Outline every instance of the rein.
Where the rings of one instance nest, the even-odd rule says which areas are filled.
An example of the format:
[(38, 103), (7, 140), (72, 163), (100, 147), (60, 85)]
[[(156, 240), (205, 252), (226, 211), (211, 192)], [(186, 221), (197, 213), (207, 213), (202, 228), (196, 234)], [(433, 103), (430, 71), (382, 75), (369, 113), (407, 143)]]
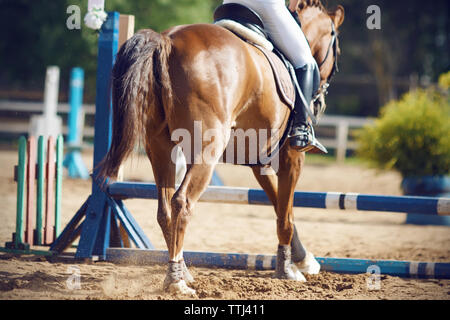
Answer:
[(326, 55), (322, 62), (318, 65), (319, 69), (326, 61), (327, 60), (330, 53), (331, 49), (333, 49), (333, 52), (334, 62), (332, 71), (329, 76), (327, 80), (328, 84), (330, 82), (332, 77), (335, 73), (339, 71), (338, 65), (337, 62), (337, 35), (334, 23), (331, 20), (331, 29), (332, 27), (331, 35), (332, 37), (329, 45), (327, 51)]
[(331, 33), (332, 38), (328, 47), (326, 55), (322, 62), (318, 65), (319, 68), (325, 63), (328, 58), (330, 54), (331, 49), (333, 49), (333, 53), (334, 61), (332, 70), (325, 83), (320, 86), (315, 95), (313, 99), (314, 103), (319, 98), (321, 94), (326, 95), (328, 94), (328, 88), (330, 85), (331, 80), (335, 73), (339, 71), (337, 58), (337, 33), (333, 21), (330, 21), (332, 30)]
[[(330, 18), (331, 26), (331, 30), (332, 28), (331, 35), (332, 37), (329, 45), (327, 51), (326, 55), (322, 62), (318, 65), (319, 69), (326, 61), (330, 53), (331, 49), (333, 49), (333, 53), (334, 61), (332, 72), (330, 74), (327, 79), (325, 91), (329, 86), (329, 84), (333, 75), (337, 72), (339, 72), (338, 64), (337, 59), (337, 34), (335, 26), (332, 20)], [(289, 11), (299, 26), (302, 29), (302, 25), (297, 12), (293, 12)], [(325, 84), (320, 87), (321, 88), (325, 86)]]
[[(312, 100), (317, 101), (321, 94), (325, 95), (329, 94), (327, 90), (330, 85), (331, 80), (335, 73), (339, 71), (337, 57), (337, 34), (335, 26), (332, 20), (330, 18), (331, 26), (331, 40), (327, 50), (326, 56), (320, 64), (318, 64), (319, 69), (325, 63), (328, 58), (330, 54), (331, 49), (333, 49), (334, 64), (332, 70), (325, 83), (320, 86)], [(292, 12), (289, 10), (291, 14), (301, 29), (301, 22), (297, 12)]]

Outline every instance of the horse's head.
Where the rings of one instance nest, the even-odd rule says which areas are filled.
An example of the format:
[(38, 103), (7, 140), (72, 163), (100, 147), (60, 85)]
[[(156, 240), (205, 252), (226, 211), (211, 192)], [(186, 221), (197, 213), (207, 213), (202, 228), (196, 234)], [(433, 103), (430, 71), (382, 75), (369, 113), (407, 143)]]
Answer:
[(312, 54), (319, 66), (321, 79), (319, 92), (314, 100), (314, 112), (316, 116), (322, 114), (325, 109), (325, 97), (330, 80), (334, 73), (338, 71), (337, 59), (340, 52), (338, 37), (338, 29), (344, 20), (344, 7), (338, 6), (334, 11), (330, 11), (325, 8), (319, 0), (301, 0), (298, 6), (297, 13), (302, 26), (302, 29), (311, 47)]

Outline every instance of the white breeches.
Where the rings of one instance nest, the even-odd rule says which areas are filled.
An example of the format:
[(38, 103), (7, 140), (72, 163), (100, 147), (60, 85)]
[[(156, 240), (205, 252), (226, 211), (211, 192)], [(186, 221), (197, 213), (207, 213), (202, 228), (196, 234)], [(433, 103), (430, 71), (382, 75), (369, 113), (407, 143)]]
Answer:
[(314, 64), (315, 61), (311, 54), (309, 45), (305, 36), (286, 6), (284, 0), (224, 0), (223, 3), (238, 3), (246, 6), (258, 13), (263, 21), (265, 28), (275, 45), (283, 52), (293, 65), (296, 68), (302, 67), (307, 64)]

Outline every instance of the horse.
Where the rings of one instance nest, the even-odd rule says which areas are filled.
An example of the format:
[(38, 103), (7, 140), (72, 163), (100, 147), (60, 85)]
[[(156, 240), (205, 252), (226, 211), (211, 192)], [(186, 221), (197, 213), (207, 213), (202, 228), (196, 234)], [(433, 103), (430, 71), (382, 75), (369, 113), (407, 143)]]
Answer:
[[(267, 130), (271, 132), (284, 132), (288, 125), (291, 111), (284, 100), (280, 98), (274, 76), (268, 61), (261, 51), (226, 29), (213, 24), (193, 24), (175, 26), (161, 33), (148, 29), (141, 30), (123, 44), (118, 52), (111, 76), (113, 115), (112, 145), (99, 166), (98, 177), (114, 179), (117, 175), (120, 165), (132, 152), (136, 143), (142, 143), (151, 164), (158, 192), (157, 220), (161, 228), (169, 253), (168, 271), (163, 284), (163, 289), (170, 292), (191, 295), (196, 293), (189, 285), (194, 280), (183, 259), (183, 241), (188, 223), (193, 214), (195, 205), (210, 182), (216, 164), (222, 159), (227, 147), (238, 149), (231, 140), (231, 130)], [(305, 160), (305, 154), (290, 147), (288, 142), (279, 147), (277, 155), (279, 161), (276, 175), (265, 172), (270, 164), (257, 162), (250, 166), (254, 175), (275, 208), (278, 242), (276, 278), (306, 281), (301, 272), (318, 273), (320, 267), (312, 254), (301, 247), (302, 256), (298, 260), (298, 269), (291, 259), (290, 245), (294, 234), (293, 213), (293, 194)], [(301, 21), (303, 31), (308, 39), (312, 54), (320, 66), (321, 86), (319, 102), (324, 102), (324, 92), (336, 67), (337, 52), (339, 48), (336, 36), (337, 29), (344, 21), (344, 8), (340, 6), (330, 12), (317, 0), (302, 0), (295, 13)], [(183, 139), (187, 169), (183, 180), (177, 190), (175, 184), (176, 165), (173, 156), (178, 144), (173, 138), (174, 134), (180, 131), (187, 134)], [(281, 138), (274, 134), (265, 142), (256, 141), (264, 149), (271, 149), (275, 140), (279, 142)], [(187, 141), (198, 133), (198, 124), (202, 130), (200, 142)], [(244, 146), (244, 162), (250, 159), (249, 147)], [(227, 157), (227, 163), (237, 163), (236, 157)], [(188, 153), (188, 148), (201, 150)]]

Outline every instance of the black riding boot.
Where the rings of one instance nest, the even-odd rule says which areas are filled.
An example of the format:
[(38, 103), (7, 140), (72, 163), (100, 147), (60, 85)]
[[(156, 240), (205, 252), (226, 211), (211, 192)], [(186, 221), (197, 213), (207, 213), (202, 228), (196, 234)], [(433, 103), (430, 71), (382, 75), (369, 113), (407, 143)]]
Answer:
[(306, 64), (304, 67), (295, 69), (295, 72), (300, 89), (301, 88), (304, 100), (297, 91), (297, 94), (295, 104), (293, 126), (290, 135), (290, 145), (296, 149), (307, 152), (316, 149), (313, 151), (320, 153), (328, 153), (326, 148), (315, 138), (314, 131), (311, 124), (308, 121), (308, 115), (306, 109), (310, 107), (311, 102), (314, 92), (314, 83), (318, 81), (315, 69), (313, 65)]

